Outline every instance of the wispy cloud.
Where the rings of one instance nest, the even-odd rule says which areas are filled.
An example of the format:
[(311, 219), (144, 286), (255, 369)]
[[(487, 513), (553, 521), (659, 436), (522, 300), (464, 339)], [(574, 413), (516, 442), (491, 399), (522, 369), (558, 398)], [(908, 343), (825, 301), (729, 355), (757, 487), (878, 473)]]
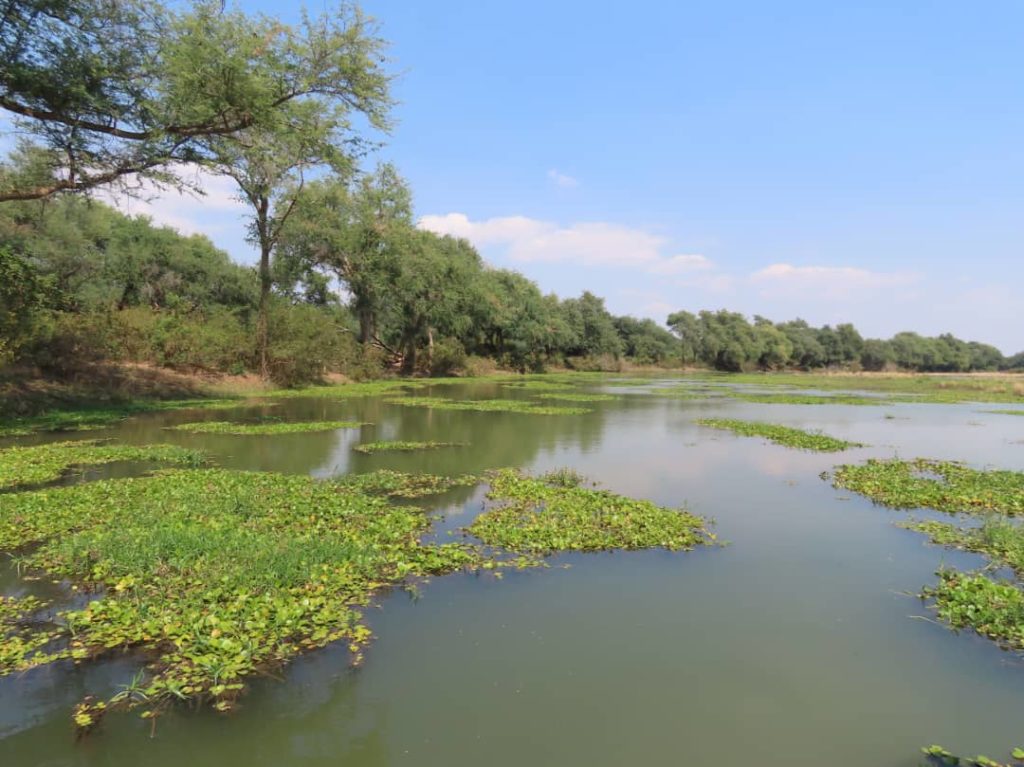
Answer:
[(575, 178), (561, 172), (556, 169), (550, 169), (547, 173), (547, 177), (552, 183), (561, 188), (569, 189), (579, 186), (579, 181)]
[(135, 195), (129, 196), (117, 193), (108, 188), (102, 188), (96, 192), (96, 197), (130, 215), (146, 215), (159, 225), (171, 227), (184, 234), (208, 234), (242, 228), (241, 216), (245, 215), (246, 207), (238, 198), (238, 192), (232, 179), (195, 169), (186, 169), (180, 173), (186, 181), (203, 191), (202, 195), (168, 189), (161, 189), (150, 182), (142, 181)]
[(909, 286), (921, 281), (922, 275), (909, 272), (878, 272), (856, 267), (842, 266), (796, 266), (786, 263), (776, 263), (750, 274), (750, 281), (758, 286), (763, 296), (778, 297), (793, 295), (804, 295), (814, 299), (847, 299), (863, 296), (864, 291), (873, 290), (877, 291)]
[(712, 263), (700, 254), (665, 255), (668, 240), (664, 237), (641, 229), (608, 222), (579, 222), (564, 226), (549, 222), (521, 216), (500, 217), (476, 221), (461, 213), (423, 216), (418, 223), (421, 229), (466, 238), (479, 247), (499, 247), (510, 260), (522, 263), (564, 263), (583, 266), (622, 267), (638, 269), (655, 274), (669, 275), (711, 269)]

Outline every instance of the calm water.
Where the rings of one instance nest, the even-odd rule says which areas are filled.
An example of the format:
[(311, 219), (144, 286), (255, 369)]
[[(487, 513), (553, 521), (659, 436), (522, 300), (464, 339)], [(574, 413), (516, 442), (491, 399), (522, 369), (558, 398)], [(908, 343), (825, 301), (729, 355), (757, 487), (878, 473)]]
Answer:
[[(224, 412), (158, 414), (132, 419), (111, 430), (87, 433), (133, 443), (167, 442), (206, 448), (222, 466), (328, 476), (377, 468), (457, 474), (513, 465), (536, 471), (570, 465), (615, 492), (689, 508), (716, 521), (717, 534), (730, 546), (677, 554), (658, 551), (564, 556), (553, 560), (569, 567), (491, 577), (455, 576), (433, 580), (413, 599), (403, 591), (381, 596), (368, 618), (377, 637), (359, 670), (351, 670), (341, 647), (311, 654), (286, 669), (283, 680), (258, 680), (231, 716), (183, 709), (161, 718), (155, 736), (135, 714), (109, 716), (97, 734), (75, 744), (68, 711), (87, 691), (113, 693), (136, 668), (128, 658), (74, 671), (58, 666), (0, 680), (0, 765), (286, 765), (376, 767), (387, 765), (504, 766), (583, 764), (905, 767), (919, 764), (918, 748), (936, 741), (955, 751), (1003, 756), (1024, 742), (1024, 661), (970, 634), (956, 634), (918, 617), (930, 614), (911, 594), (930, 582), (941, 563), (973, 568), (982, 559), (925, 545), (923, 537), (892, 526), (907, 515), (879, 508), (818, 478), (838, 462), (893, 455), (967, 460), (976, 465), (1024, 470), (1024, 419), (984, 413), (984, 405), (908, 405), (879, 407), (756, 405), (727, 400), (699, 402), (656, 398), (646, 387), (589, 387), (623, 394), (621, 401), (593, 403), (589, 416), (561, 416), (435, 411), (386, 405), (379, 398), (291, 400), (236, 415), (272, 414), (290, 420), (356, 418), (374, 423), (359, 430), (267, 437), (192, 435), (160, 428), (172, 422), (236, 417)], [(694, 419), (713, 416), (768, 420), (873, 445), (837, 456), (804, 453), (696, 426)], [(472, 447), (408, 454), (360, 455), (351, 446), (368, 439), (468, 441)], [(481, 489), (460, 489), (437, 500), (441, 528), (459, 529), (481, 509)], [(468, 398), (529, 397), (528, 391), (479, 383), (416, 392)], [(30, 588), (9, 569), (0, 571), (0, 590), (17, 594)], [(89, 477), (138, 470), (116, 465)]]

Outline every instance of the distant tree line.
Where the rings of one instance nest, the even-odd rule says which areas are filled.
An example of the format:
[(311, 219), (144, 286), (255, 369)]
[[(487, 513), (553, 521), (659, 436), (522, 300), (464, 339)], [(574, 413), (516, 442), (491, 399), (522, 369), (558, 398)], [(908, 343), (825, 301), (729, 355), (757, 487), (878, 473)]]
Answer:
[[(14, 124), (15, 147), (0, 164), (0, 364), (65, 373), (97, 361), (133, 361), (185, 369), (257, 373), (287, 384), (307, 382), (334, 370), (368, 378), (389, 370), (412, 374), (478, 373), (498, 365), (523, 372), (561, 364), (580, 369), (617, 369), (624, 358), (643, 365), (701, 365), (722, 370), (842, 367), (962, 372), (1022, 366), (1022, 355), (1007, 360), (994, 348), (945, 336), (931, 339), (904, 332), (888, 341), (864, 340), (852, 326), (813, 328), (799, 320), (781, 324), (728, 312), (674, 313), (665, 327), (652, 320), (613, 316), (591, 292), (568, 300), (546, 293), (518, 272), (489, 267), (469, 242), (420, 230), (414, 223), (412, 193), (396, 169), (387, 163), (366, 171), (364, 160), (390, 128), (390, 75), (384, 70), (386, 43), (357, 6), (347, 3), (293, 25), (265, 15), (248, 15), (215, 0), (168, 4), (136, 0), (0, 0), (0, 108)], [(258, 253), (255, 268), (240, 266), (202, 237), (187, 237), (86, 198), (91, 190), (107, 186), (131, 194), (153, 187), (189, 189), (195, 167), (231, 179), (247, 210), (248, 238)]]
[(751, 323), (744, 315), (723, 310), (718, 312), (702, 311), (697, 315), (684, 311), (671, 314), (666, 322), (678, 339), (680, 357), (684, 363), (697, 364), (724, 371), (841, 368), (875, 371), (891, 369), (925, 372), (967, 372), (1021, 369), (1024, 365), (1024, 352), (1007, 359), (999, 349), (987, 344), (961, 340), (950, 334), (927, 338), (913, 332), (902, 332), (887, 340), (864, 339), (852, 324), (816, 328), (799, 319), (778, 324), (756, 315)]

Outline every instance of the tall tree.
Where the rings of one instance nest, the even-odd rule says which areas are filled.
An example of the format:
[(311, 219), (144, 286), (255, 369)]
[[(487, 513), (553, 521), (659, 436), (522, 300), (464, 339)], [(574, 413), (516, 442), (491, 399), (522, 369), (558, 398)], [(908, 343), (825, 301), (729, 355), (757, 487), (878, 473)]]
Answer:
[(364, 152), (370, 142), (353, 127), (353, 113), (360, 113), (375, 130), (388, 129), (388, 75), (382, 70), (382, 41), (371, 34), (361, 14), (345, 5), (337, 14), (304, 19), (297, 29), (266, 20), (231, 31), (227, 45), (256, 33), (266, 48), (265, 59), (279, 63), (281, 73), (302, 71), (305, 66), (323, 76), (301, 84), (302, 97), (288, 100), (262, 116), (255, 124), (231, 135), (213, 137), (204, 142), (205, 165), (215, 172), (233, 178), (250, 209), (249, 236), (259, 250), (260, 299), (257, 326), (257, 347), (261, 373), (269, 375), (268, 338), (269, 303), (272, 285), (271, 256), (290, 218), (306, 193), (306, 175), (317, 169), (327, 169), (343, 176), (352, 174), (356, 158)]
[(30, 135), (46, 151), (47, 175), (28, 183), (5, 174), (0, 201), (43, 198), (59, 192), (77, 192), (112, 183), (128, 185), (141, 178), (180, 187), (189, 185), (178, 172), (180, 164), (215, 160), (209, 140), (234, 135), (267, 122), (284, 106), (313, 97), (328, 97), (370, 117), (371, 122), (383, 122), (387, 103), (387, 78), (381, 74), (382, 46), (372, 25), (355, 6), (344, 5), (331, 19), (304, 19), (299, 31), (268, 17), (250, 17), (237, 10), (226, 10), (220, 0), (201, 0), (178, 11), (146, 0), (0, 0), (0, 108), (12, 115), (19, 131)]

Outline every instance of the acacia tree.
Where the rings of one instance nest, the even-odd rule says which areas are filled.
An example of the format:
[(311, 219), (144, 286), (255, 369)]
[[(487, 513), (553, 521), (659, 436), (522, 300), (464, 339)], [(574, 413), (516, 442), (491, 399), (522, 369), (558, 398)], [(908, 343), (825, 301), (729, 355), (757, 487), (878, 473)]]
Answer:
[(380, 164), (374, 172), (352, 180), (350, 175), (336, 175), (309, 183), (293, 214), (294, 225), (284, 234), (278, 256), (292, 271), (308, 269), (326, 270), (339, 280), (351, 296), (352, 308), (359, 322), (359, 339), (364, 344), (387, 345), (378, 333), (380, 320), (393, 296), (389, 292), (396, 281), (402, 252), (410, 245), (413, 229), (411, 190), (391, 164)]
[(385, 122), (388, 80), (382, 73), (382, 45), (371, 24), (356, 7), (344, 5), (331, 18), (303, 19), (299, 31), (268, 17), (249, 17), (237, 10), (226, 10), (220, 0), (201, 0), (179, 11), (144, 0), (0, 0), (0, 107), (14, 117), (16, 128), (46, 150), (48, 174), (27, 184), (6, 174), (0, 189), (0, 201), (38, 199), (62, 192), (81, 192), (112, 182), (126, 187), (142, 178), (181, 188), (189, 185), (175, 170), (183, 163), (216, 162), (215, 141), (272, 122), (283, 107), (312, 97), (329, 98), (367, 115), (373, 125)]
[[(382, 131), (388, 129), (388, 75), (382, 70), (382, 43), (358, 12), (344, 5), (338, 13), (313, 19), (306, 16), (298, 29), (263, 19), (254, 26), (231, 30), (223, 45), (246, 50), (248, 38), (255, 33), (267, 51), (261, 56), (283, 72), (300, 72), (306, 67), (321, 74), (318, 78), (295, 86), (302, 93), (263, 115), (254, 125), (225, 136), (215, 136), (205, 140), (203, 164), (214, 172), (231, 177), (238, 186), (241, 199), (250, 206), (249, 239), (259, 250), (260, 295), (257, 325), (257, 346), (261, 375), (269, 375), (268, 311), (273, 279), (271, 257), (290, 219), (306, 194), (306, 176), (312, 171), (325, 168), (342, 176), (350, 175), (357, 157), (367, 150), (370, 142), (353, 127), (353, 113), (360, 113), (371, 127)], [(270, 82), (277, 81), (271, 70)]]

